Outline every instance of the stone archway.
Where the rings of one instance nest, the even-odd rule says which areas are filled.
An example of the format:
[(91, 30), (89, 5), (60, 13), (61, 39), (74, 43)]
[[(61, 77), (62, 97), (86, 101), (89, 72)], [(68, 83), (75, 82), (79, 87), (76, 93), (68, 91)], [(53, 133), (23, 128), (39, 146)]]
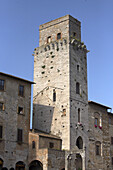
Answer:
[(80, 154), (76, 154), (76, 170), (82, 170), (83, 169), (82, 162), (82, 158)]
[(29, 170), (43, 170), (43, 165), (40, 161), (36, 160), (34, 161), (32, 161), (29, 166)]
[(2, 170), (3, 165), (3, 161), (0, 157), (0, 170)]
[(16, 163), (16, 169), (14, 170), (25, 170), (25, 166), (24, 162), (20, 161)]
[(76, 145), (79, 149), (83, 149), (83, 141), (81, 136), (79, 136), (76, 141)]

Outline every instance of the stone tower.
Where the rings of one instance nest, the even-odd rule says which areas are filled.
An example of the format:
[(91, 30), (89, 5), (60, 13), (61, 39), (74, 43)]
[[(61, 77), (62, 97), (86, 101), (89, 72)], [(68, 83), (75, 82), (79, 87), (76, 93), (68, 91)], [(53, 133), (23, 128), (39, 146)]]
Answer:
[(49, 133), (59, 136), (62, 140), (62, 149), (71, 150), (76, 150), (76, 144), (80, 150), (82, 146), (83, 150), (83, 155), (85, 154), (88, 143), (87, 130), (88, 132), (88, 106), (87, 83), (87, 57), (86, 55), (87, 51), (86, 47), (82, 41), (81, 43), (81, 23), (76, 19), (69, 15), (65, 16), (57, 19), (44, 24), (40, 25), (39, 30), (40, 34), (39, 45), (34, 52), (34, 82), (36, 83), (34, 86), (34, 103), (33, 124), (33, 128)]

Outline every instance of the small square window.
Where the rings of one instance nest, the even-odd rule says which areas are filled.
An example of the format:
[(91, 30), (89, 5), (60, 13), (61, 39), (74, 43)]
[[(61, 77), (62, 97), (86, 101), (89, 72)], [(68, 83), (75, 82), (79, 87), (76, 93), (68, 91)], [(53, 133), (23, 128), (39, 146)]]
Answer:
[(2, 138), (3, 131), (3, 127), (1, 125), (0, 127), (0, 138)]
[(4, 83), (5, 81), (0, 79), (0, 90), (3, 91), (4, 91)]
[(4, 109), (4, 104), (0, 102), (0, 111), (3, 111)]
[(50, 142), (49, 145), (50, 148), (53, 148), (54, 147), (54, 143)]
[(23, 85), (19, 85), (19, 96), (22, 96), (23, 98), (24, 94), (24, 86)]
[(57, 36), (57, 40), (61, 39), (61, 33), (58, 33)]
[(18, 114), (23, 114), (24, 110), (23, 107), (18, 107)]

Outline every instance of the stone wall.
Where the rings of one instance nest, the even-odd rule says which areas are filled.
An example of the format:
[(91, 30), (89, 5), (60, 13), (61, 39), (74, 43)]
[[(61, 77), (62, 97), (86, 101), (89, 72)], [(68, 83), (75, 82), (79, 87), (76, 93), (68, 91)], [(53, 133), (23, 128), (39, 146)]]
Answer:
[[(30, 125), (30, 112), (31, 92), (31, 83), (28, 82), (11, 76), (8, 76), (4, 74), (0, 74), (0, 79), (5, 81), (5, 87), (4, 91), (0, 91), (0, 102), (4, 103), (4, 110), (2, 111), (0, 111), (0, 125), (4, 126), (3, 127), (3, 136), (1, 140), (0, 138), (0, 157), (4, 162), (3, 166), (8, 168), (12, 168), (11, 167), (15, 168), (15, 164), (19, 161), (20, 161), (24, 162), (27, 166), (28, 148), (28, 136)], [(18, 128), (23, 130), (23, 139), (22, 143), (18, 143), (17, 140), (17, 130)], [(18, 95), (19, 85), (23, 85), (24, 87), (24, 97), (22, 97)], [(18, 106), (20, 106), (24, 108), (24, 112), (22, 114), (18, 114)]]

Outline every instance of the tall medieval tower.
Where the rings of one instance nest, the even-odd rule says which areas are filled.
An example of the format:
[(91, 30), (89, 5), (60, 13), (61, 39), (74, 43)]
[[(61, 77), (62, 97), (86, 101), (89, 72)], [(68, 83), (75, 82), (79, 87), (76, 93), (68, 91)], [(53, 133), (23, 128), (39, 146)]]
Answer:
[(72, 149), (76, 148), (76, 145), (80, 145), (77, 147), (81, 147), (82, 141), (84, 150), (88, 145), (88, 105), (87, 82), (87, 51), (86, 47), (82, 41), (81, 43), (81, 23), (76, 19), (69, 15), (65, 16), (57, 19), (44, 24), (40, 25), (39, 30), (40, 32), (39, 47), (36, 48), (34, 52), (34, 82), (36, 83), (34, 86), (34, 103), (33, 124), (33, 128), (49, 133), (59, 136), (62, 140), (62, 149), (72, 150)]

